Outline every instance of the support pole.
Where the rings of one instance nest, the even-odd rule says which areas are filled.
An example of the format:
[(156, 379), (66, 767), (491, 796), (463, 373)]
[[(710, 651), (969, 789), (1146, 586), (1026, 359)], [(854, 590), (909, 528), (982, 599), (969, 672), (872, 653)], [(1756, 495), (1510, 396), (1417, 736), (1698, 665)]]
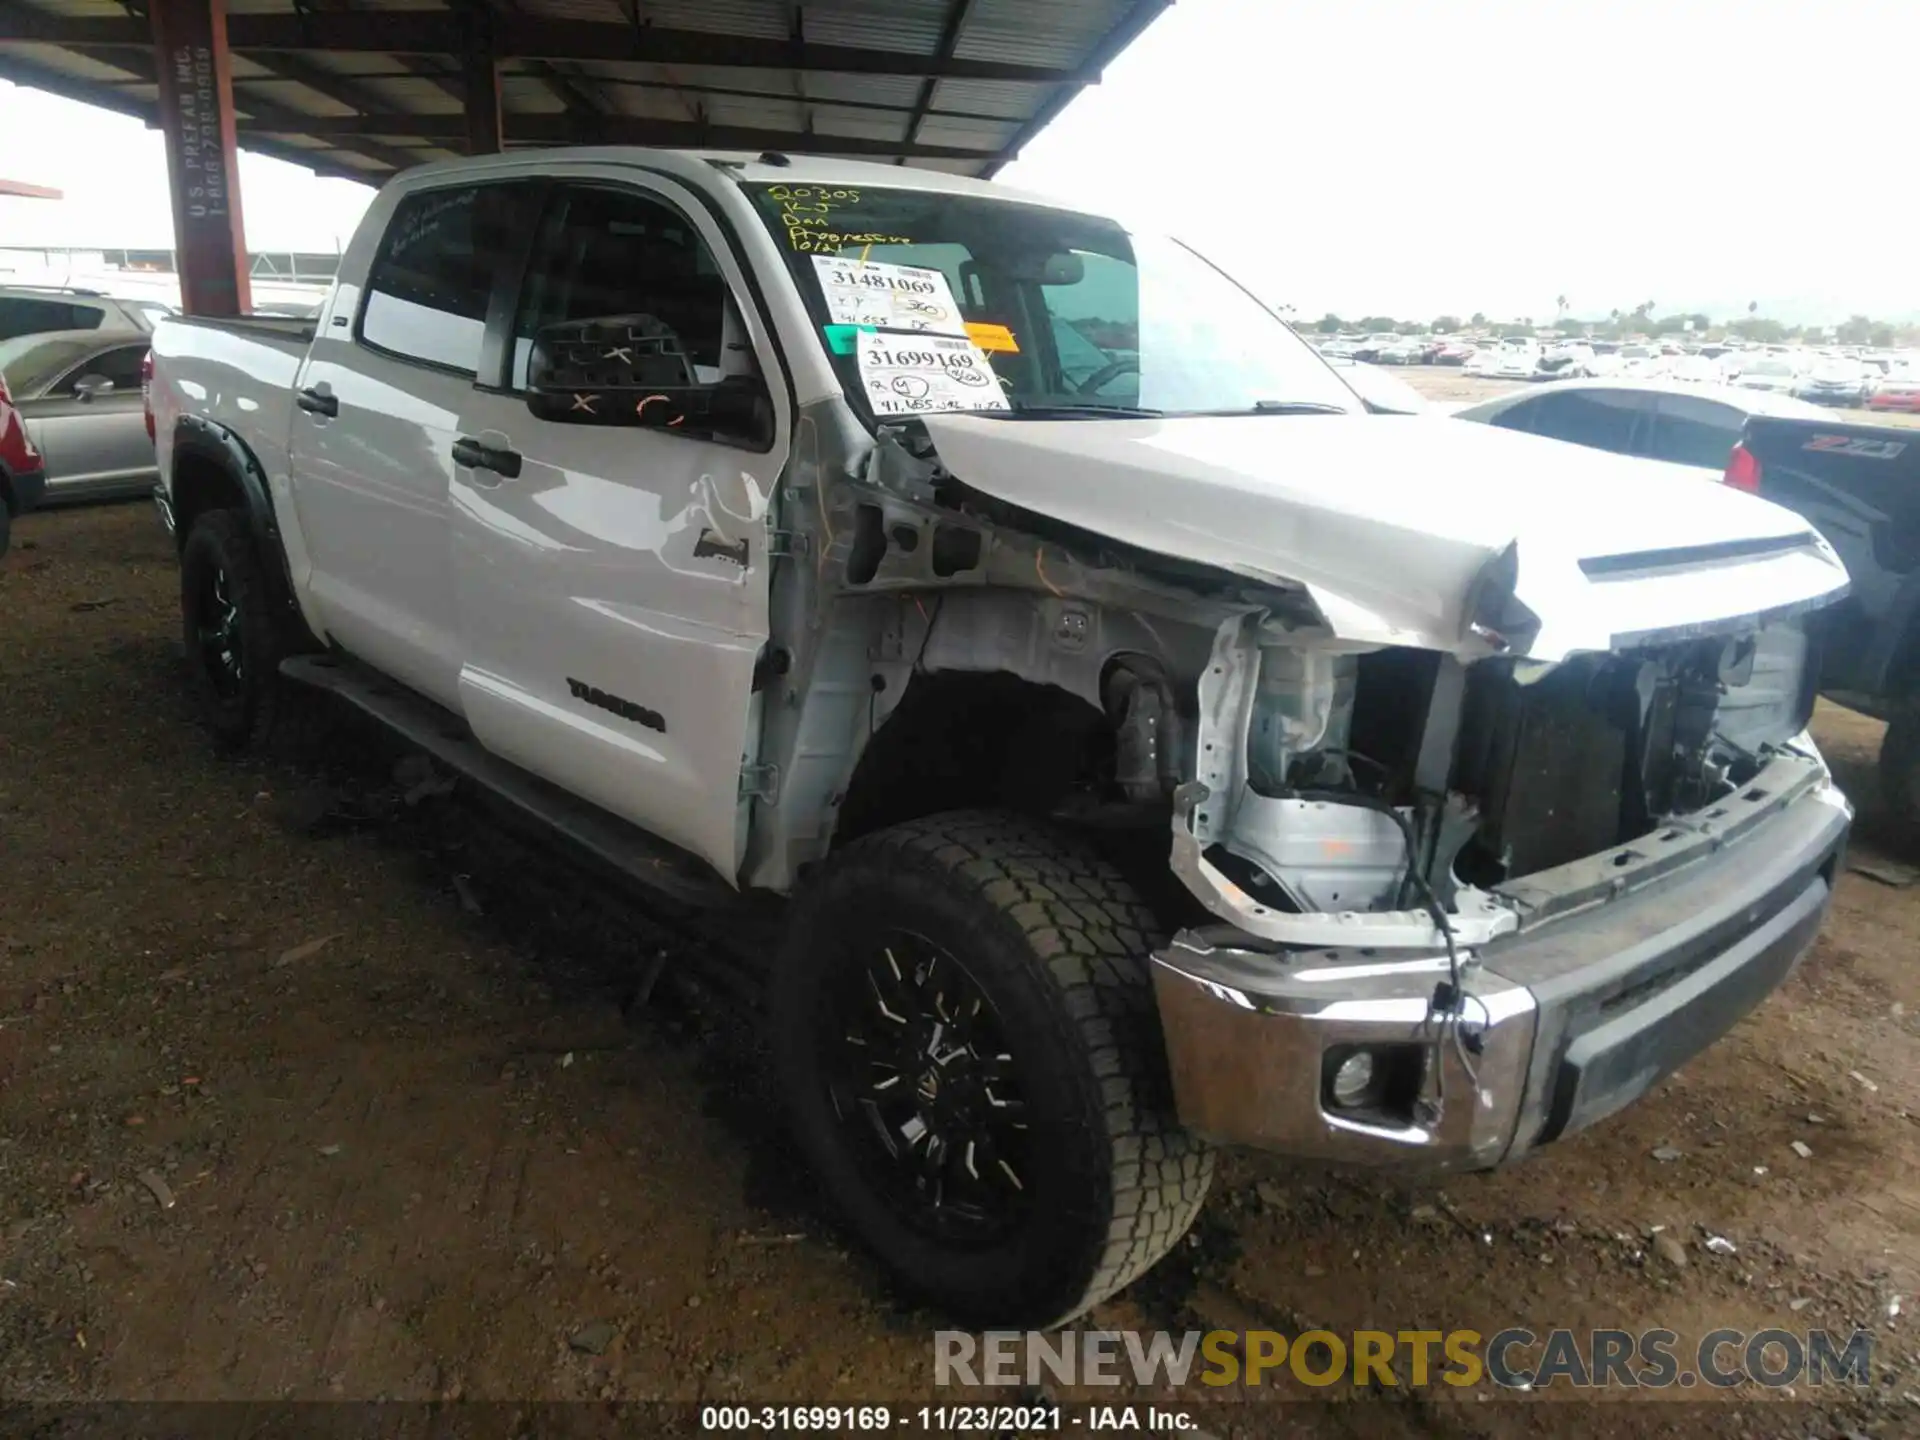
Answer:
[(240, 192), (224, 0), (151, 0), (150, 14), (159, 89), (159, 110), (167, 157), (182, 308), (188, 315), (238, 315), (250, 312), (251, 301)]
[(498, 61), (487, 49), (473, 49), (465, 56), (465, 114), (469, 155), (499, 154), (503, 149), (503, 125)]

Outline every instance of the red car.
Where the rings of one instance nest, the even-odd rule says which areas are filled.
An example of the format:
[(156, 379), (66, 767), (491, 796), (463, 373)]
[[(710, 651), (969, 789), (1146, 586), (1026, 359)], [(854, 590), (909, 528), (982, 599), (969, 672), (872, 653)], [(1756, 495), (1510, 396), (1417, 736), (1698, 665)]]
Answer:
[(33, 508), (38, 503), (45, 486), (44, 464), (41, 455), (28, 437), (24, 422), (7, 389), (4, 373), (0, 373), (0, 555), (4, 555), (8, 547), (13, 517)]
[(1883, 379), (1865, 401), (1869, 410), (1897, 410), (1920, 414), (1920, 370), (1897, 371)]

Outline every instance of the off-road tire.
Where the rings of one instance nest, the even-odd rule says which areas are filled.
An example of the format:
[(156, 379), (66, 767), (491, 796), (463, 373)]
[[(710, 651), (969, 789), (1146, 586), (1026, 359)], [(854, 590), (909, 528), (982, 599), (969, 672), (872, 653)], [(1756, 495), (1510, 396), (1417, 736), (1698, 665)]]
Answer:
[(1879, 760), (1879, 774), (1888, 809), (1898, 829), (1909, 840), (1920, 842), (1920, 699), (1908, 699), (1894, 713), (1883, 740)]
[[(181, 578), (183, 635), (193, 697), (198, 715), (220, 749), (230, 752), (262, 747), (280, 726), (289, 701), (288, 686), (278, 673), (279, 662), (287, 652), (283, 628), (274, 615), (259, 556), (243, 516), (233, 510), (209, 510), (195, 518), (182, 551)], [(223, 577), (223, 591), (237, 614), (237, 638), (242, 673), (237, 688), (221, 686), (202, 640), (202, 627), (214, 621), (211, 582), (216, 574)]]
[[(830, 858), (796, 898), (770, 993), (771, 1049), (799, 1144), (833, 1205), (908, 1290), (954, 1317), (983, 1325), (1041, 1327), (1068, 1321), (1144, 1273), (1186, 1235), (1212, 1181), (1213, 1153), (1176, 1123), (1147, 955), (1161, 937), (1154, 915), (1118, 871), (1072, 836), (1019, 816), (971, 811), (936, 815), (865, 836)], [(1035, 1174), (1032, 1209), (1016, 1233), (986, 1249), (939, 1244), (901, 1218), (871, 1182), (828, 1093), (828, 1063), (814, 1038), (830, 976), (863, 941), (901, 922), (920, 928), (963, 964), (997, 1010), (1030, 1108), (1035, 1154), (1050, 1157)]]

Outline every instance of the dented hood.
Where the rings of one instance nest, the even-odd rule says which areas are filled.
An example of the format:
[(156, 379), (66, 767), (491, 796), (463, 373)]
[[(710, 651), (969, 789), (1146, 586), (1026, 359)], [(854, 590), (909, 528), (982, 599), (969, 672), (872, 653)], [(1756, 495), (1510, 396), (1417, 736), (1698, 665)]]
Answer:
[(1447, 418), (1317, 415), (1041, 421), (954, 414), (925, 416), (926, 429), (951, 473), (983, 494), (1132, 546), (1265, 581), (1303, 585), (1338, 636), (1356, 641), (1486, 654), (1468, 628), (1475, 582), (1511, 545), (1519, 557), (1515, 595), (1542, 623), (1524, 652), (1545, 659), (1677, 635), (1747, 628), (1766, 616), (1825, 603), (1845, 592), (1845, 568), (1802, 517), (1681, 468)]

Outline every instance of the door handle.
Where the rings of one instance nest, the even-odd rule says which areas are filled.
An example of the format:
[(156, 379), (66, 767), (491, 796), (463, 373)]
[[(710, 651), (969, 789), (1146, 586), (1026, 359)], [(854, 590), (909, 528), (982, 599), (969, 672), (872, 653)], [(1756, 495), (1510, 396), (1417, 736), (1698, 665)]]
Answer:
[(518, 451), (487, 445), (470, 437), (463, 436), (455, 439), (451, 448), (452, 457), (456, 464), (478, 470), (488, 470), (510, 479), (518, 478), (521, 472), (522, 458)]
[(308, 387), (298, 392), (296, 398), (298, 408), (312, 414), (336, 418), (340, 410), (337, 397), (330, 393), (324, 393)]

